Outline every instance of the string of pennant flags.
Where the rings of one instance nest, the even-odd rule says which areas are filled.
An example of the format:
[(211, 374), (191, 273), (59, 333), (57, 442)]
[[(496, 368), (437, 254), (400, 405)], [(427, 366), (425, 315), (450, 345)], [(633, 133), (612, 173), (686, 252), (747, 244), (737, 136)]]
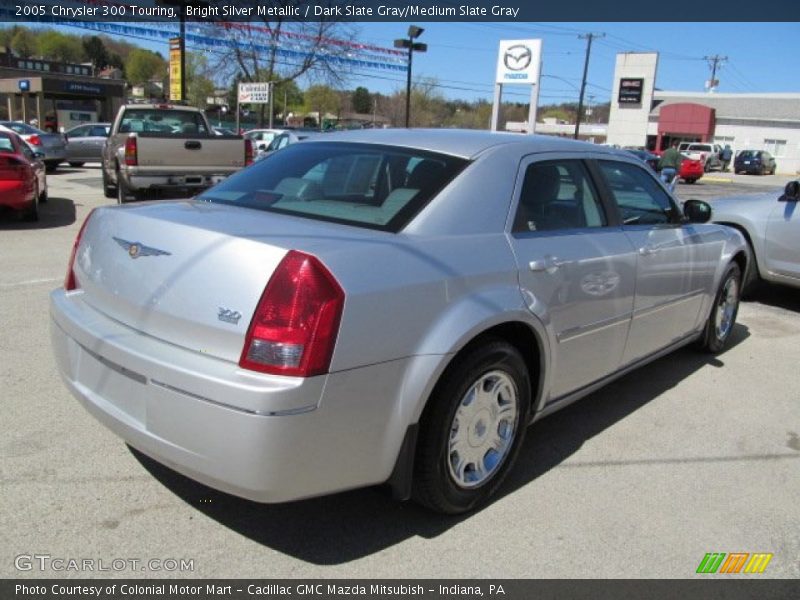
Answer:
[[(334, 65), (350, 66), (356, 68), (406, 72), (408, 68), (406, 53), (400, 50), (327, 37), (318, 37), (297, 32), (286, 31), (276, 32), (267, 27), (245, 23), (231, 22), (191, 23), (187, 24), (186, 44), (201, 49), (239, 48), (256, 52), (273, 52), (281, 58), (304, 60), (314, 55)], [(153, 21), (139, 24), (101, 21), (68, 20), (47, 14), (28, 17), (36, 22), (73, 27), (114, 35), (129, 36), (165, 42), (178, 35), (178, 28), (173, 22)], [(117, 5), (111, 0), (85, 0), (76, 4)], [(14, 10), (0, 7), (0, 18), (11, 18)], [(249, 41), (243, 42), (240, 36), (234, 35), (239, 31), (251, 33)], [(314, 45), (313, 53), (308, 47), (309, 43)]]

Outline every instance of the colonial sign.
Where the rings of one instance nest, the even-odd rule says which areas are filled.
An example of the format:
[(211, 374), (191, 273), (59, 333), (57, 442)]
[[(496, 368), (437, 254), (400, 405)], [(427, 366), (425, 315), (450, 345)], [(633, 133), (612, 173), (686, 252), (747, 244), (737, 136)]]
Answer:
[(240, 104), (269, 104), (270, 87), (270, 83), (240, 83), (238, 89), (238, 100)]

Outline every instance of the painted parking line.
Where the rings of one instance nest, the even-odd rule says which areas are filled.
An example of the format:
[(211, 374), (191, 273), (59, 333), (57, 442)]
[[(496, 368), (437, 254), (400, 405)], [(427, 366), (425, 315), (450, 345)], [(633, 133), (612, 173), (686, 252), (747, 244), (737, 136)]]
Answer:
[(708, 176), (704, 176), (703, 179), (704, 182), (727, 183), (733, 183), (733, 179), (727, 178)]
[(53, 278), (43, 278), (26, 280), (17, 282), (7, 283), (0, 283), (0, 288), (9, 288), (20, 287), (30, 285), (35, 285), (47, 283), (51, 283), (59, 281), (62, 281), (63, 277), (57, 277)]

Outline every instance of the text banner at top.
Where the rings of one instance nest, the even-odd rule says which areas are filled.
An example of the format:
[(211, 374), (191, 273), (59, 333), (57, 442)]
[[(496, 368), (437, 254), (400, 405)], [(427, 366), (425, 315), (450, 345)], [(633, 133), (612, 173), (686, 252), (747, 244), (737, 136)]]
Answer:
[[(31, 21), (55, 22), (72, 21), (143, 22), (179, 22), (181, 15), (189, 22), (266, 22), (280, 20), (300, 21), (401, 22), (555, 22), (598, 22), (611, 21), (644, 22), (674, 21), (676, 13), (663, 10), (663, 6), (638, 0), (573, 0), (567, 10), (563, 4), (541, 0), (443, 0), (421, 1), (397, 0), (205, 0), (196, 2), (177, 0), (0, 0), (0, 21), (10, 22)], [(692, 6), (691, 21), (698, 22), (800, 21), (800, 3), (795, 0), (761, 0), (758, 11), (753, 11), (752, 0), (726, 0), (723, 11), (716, 3), (702, 3)]]

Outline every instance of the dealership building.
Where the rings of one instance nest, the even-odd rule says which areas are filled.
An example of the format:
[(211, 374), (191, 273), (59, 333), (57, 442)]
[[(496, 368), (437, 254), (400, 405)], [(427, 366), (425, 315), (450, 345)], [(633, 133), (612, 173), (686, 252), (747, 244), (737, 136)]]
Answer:
[(0, 50), (0, 118), (30, 122), (34, 117), (43, 129), (59, 130), (86, 122), (110, 121), (124, 102), (125, 96), (125, 83), (112, 68), (107, 76), (96, 76), (91, 66), (20, 57)]
[(729, 145), (736, 152), (743, 150), (766, 150), (776, 158), (778, 173), (793, 174), (800, 172), (800, 93), (722, 93), (665, 91), (655, 88), (658, 53), (624, 53), (617, 54), (606, 143), (623, 147), (643, 147), (652, 150), (663, 150), (673, 140), (707, 142)]

